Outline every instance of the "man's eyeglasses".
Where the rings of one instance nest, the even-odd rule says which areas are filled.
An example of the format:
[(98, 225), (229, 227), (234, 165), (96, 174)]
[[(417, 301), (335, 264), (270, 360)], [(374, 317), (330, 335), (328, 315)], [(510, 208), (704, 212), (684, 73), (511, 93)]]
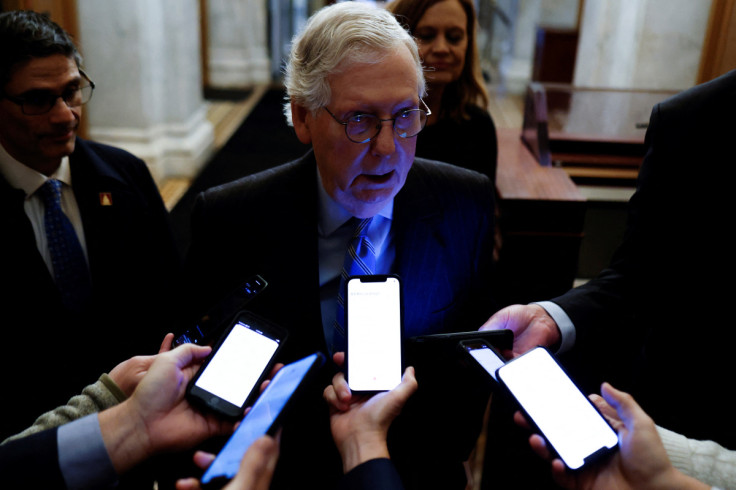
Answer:
[(345, 127), (345, 131), (348, 139), (356, 143), (366, 143), (376, 138), (382, 129), (384, 121), (393, 121), (393, 130), (399, 137), (406, 138), (410, 138), (416, 136), (426, 126), (427, 120), (431, 112), (424, 101), (420, 99), (426, 110), (420, 109), (410, 109), (402, 111), (394, 118), (383, 119), (371, 114), (357, 114), (344, 121), (339, 120), (325, 105), (324, 108), (332, 117), (337, 122)]
[(84, 72), (80, 70), (80, 73), (84, 78), (80, 85), (75, 87), (70, 87), (60, 94), (44, 90), (31, 90), (23, 94), (16, 96), (11, 96), (4, 93), (0, 96), (20, 106), (23, 113), (27, 115), (41, 115), (47, 113), (55, 106), (58, 99), (61, 98), (68, 107), (78, 107), (88, 102), (91, 98), (95, 85)]

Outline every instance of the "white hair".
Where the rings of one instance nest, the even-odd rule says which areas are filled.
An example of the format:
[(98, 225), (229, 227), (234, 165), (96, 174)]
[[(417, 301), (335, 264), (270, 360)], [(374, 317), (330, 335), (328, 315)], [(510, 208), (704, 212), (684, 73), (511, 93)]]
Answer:
[(284, 109), (288, 124), (293, 125), (290, 102), (294, 101), (313, 113), (330, 102), (331, 94), (328, 77), (341, 71), (356, 63), (377, 63), (403, 46), (408, 48), (415, 62), (418, 84), (417, 90), (420, 97), (425, 96), (425, 81), (416, 43), (409, 33), (400, 25), (392, 14), (385, 9), (361, 2), (346, 1), (324, 7), (309, 18), (302, 31), (293, 38), (290, 56), (285, 68), (285, 83), (287, 98)]

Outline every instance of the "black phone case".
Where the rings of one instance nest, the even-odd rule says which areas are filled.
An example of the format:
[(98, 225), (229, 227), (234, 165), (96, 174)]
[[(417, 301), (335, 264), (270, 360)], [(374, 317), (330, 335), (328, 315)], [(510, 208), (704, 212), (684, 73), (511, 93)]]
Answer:
[(458, 345), (460, 341), (481, 340), (498, 351), (512, 348), (513, 342), (513, 332), (509, 330), (487, 330), (481, 331), (453, 332), (410, 337), (407, 341), (405, 350), (408, 364), (417, 367), (434, 366), (440, 360), (445, 363), (455, 363), (465, 367), (468, 361), (458, 350)]
[[(237, 419), (241, 417), (246, 406), (252, 403), (259, 393), (260, 386), (269, 374), (273, 367), (288, 337), (288, 330), (273, 323), (249, 311), (244, 310), (238, 313), (225, 331), (221, 335), (214, 346), (212, 351), (195, 375), (188, 383), (186, 394), (190, 401), (200, 407), (217, 413), (224, 417), (231, 419)], [(233, 328), (233, 327), (241, 321), (262, 327), (272, 332), (277, 332), (279, 339), (279, 345), (267, 364), (263, 369), (256, 384), (251, 392), (246, 398), (242, 406), (238, 407), (212, 394), (201, 388), (195, 386), (195, 384)]]

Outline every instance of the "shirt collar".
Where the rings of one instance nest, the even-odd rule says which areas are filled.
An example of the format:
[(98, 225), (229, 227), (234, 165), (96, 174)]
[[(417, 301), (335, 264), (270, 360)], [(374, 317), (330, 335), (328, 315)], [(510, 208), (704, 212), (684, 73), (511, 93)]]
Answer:
[(18, 161), (7, 152), (4, 147), (0, 143), (0, 173), (10, 185), (12, 187), (20, 189), (24, 191), (27, 199), (35, 193), (47, 180), (51, 178), (59, 180), (65, 184), (71, 186), (71, 175), (68, 155), (63, 157), (60, 166), (52, 175), (48, 177)]
[[(319, 212), (318, 223), (320, 236), (326, 237), (331, 235), (347, 221), (353, 216), (336, 202), (327, 192), (324, 188), (318, 170), (317, 172), (317, 180), (319, 208)], [(381, 216), (389, 220), (392, 220), (394, 202), (392, 198), (376, 215)]]

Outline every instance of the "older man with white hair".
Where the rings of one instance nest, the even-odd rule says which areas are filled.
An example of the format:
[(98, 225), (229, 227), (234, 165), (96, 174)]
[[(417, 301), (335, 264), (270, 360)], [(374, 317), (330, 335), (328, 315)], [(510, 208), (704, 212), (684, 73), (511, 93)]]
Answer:
[[(338, 297), (341, 272), (349, 240), (360, 226), (375, 251), (374, 274), (398, 274), (403, 281), (404, 336), (477, 329), (493, 311), (490, 295), (494, 192), (487, 176), (441, 163), (415, 158), (416, 136), (425, 126), (429, 110), (422, 100), (426, 86), (415, 42), (388, 11), (359, 2), (343, 2), (323, 8), (310, 18), (301, 34), (295, 38), (286, 69), (286, 114), (299, 140), (313, 148), (299, 160), (205, 191), (198, 198), (193, 214), (193, 239), (188, 261), (194, 305), (201, 310), (251, 275), (260, 272), (270, 285), (249, 307), (290, 330), (285, 349), (285, 363), (319, 349), (329, 355), (345, 349)], [(420, 389), (388, 435), (391, 454), (408, 488), (464, 488), (465, 476), (462, 465), (476, 440), (489, 393), (470, 389), (458, 373), (453, 359), (436, 359), (433, 366), (416, 365)], [(340, 476), (340, 460), (330, 439), (327, 410), (319, 395), (334, 373), (335, 365), (318, 388), (302, 399), (301, 408), (284, 429), (280, 464), (273, 485), (327, 486)]]

